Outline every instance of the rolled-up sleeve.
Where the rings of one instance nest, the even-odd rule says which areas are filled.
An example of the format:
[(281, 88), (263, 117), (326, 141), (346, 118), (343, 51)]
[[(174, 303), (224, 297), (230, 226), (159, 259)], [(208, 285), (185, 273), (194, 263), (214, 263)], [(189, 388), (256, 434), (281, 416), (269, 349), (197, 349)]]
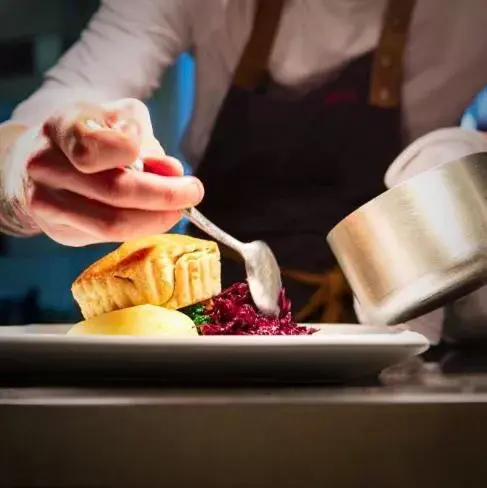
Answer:
[(55, 111), (70, 103), (80, 100), (91, 102), (100, 102), (122, 98), (129, 98), (147, 99), (159, 85), (165, 68), (173, 63), (179, 54), (189, 48), (191, 41), (191, 36), (187, 2), (183, 0), (104, 0), (75, 45), (67, 51), (55, 66), (46, 73), (42, 86), (31, 96), (17, 107), (12, 118), (16, 122), (30, 126), (38, 124)]

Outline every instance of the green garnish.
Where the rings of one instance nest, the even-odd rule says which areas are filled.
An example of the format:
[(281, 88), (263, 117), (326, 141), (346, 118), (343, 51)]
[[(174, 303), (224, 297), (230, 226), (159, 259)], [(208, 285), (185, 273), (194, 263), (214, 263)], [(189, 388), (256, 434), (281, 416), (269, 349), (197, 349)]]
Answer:
[(199, 304), (190, 306), (182, 310), (182, 312), (189, 316), (196, 326), (200, 326), (205, 324), (210, 323), (210, 319), (208, 315), (206, 315), (206, 309), (204, 305)]

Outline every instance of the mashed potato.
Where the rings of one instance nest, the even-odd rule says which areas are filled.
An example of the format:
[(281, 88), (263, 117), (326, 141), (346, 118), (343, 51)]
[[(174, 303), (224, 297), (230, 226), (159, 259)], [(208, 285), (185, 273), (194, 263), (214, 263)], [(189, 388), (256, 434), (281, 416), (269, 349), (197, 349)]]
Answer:
[(198, 336), (197, 329), (193, 321), (186, 315), (180, 312), (153, 305), (140, 305), (132, 307), (105, 313), (78, 323), (68, 331), (68, 335), (112, 335), (135, 336), (166, 337), (173, 337)]

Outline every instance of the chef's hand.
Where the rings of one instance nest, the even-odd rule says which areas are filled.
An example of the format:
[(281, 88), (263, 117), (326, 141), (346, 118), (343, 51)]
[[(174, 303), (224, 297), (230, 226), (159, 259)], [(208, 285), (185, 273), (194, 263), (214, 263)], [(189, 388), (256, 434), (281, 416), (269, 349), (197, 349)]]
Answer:
[[(11, 148), (7, 159), (5, 181), (16, 191), (24, 210), (34, 225), (57, 242), (72, 246), (82, 246), (94, 243), (124, 241), (141, 236), (160, 233), (169, 230), (181, 217), (181, 210), (199, 203), (203, 196), (203, 186), (195, 177), (183, 176), (183, 167), (179, 161), (166, 155), (153, 134), (149, 113), (145, 105), (136, 100), (128, 99), (100, 106), (78, 104), (47, 120), (42, 128), (25, 132)], [(133, 170), (135, 161), (144, 162), (144, 172)]]

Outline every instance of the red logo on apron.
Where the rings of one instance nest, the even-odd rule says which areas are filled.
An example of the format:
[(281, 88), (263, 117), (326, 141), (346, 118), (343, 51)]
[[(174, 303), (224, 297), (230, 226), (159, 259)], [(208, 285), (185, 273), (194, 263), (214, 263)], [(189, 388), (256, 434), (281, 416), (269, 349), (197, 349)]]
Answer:
[(349, 89), (351, 90), (341, 90), (331, 91), (325, 94), (325, 103), (329, 105), (350, 104), (356, 103), (358, 100), (358, 95), (355, 90)]

